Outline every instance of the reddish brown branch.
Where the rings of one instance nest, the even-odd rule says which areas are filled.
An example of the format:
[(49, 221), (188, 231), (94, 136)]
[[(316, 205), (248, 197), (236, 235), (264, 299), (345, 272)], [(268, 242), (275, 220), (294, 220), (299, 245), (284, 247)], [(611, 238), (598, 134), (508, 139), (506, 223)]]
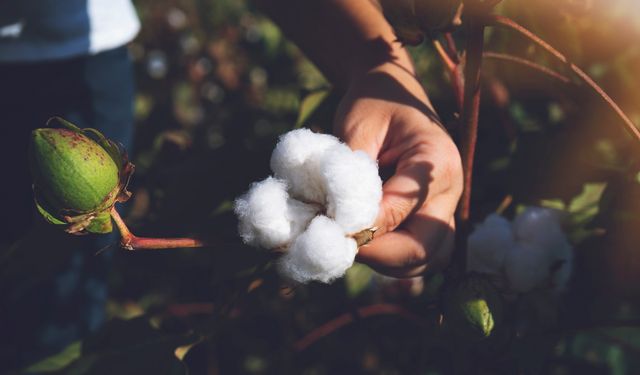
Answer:
[(481, 63), (484, 45), (484, 25), (474, 17), (470, 17), (467, 22), (467, 36), (466, 59), (464, 71), (464, 98), (461, 123), (463, 135), (461, 142), (461, 151), (464, 179), (464, 188), (458, 213), (459, 222), (464, 226), (469, 219), (473, 164), (477, 137), (477, 133), (480, 99), (480, 81)]
[(460, 64), (460, 58), (456, 45), (455, 41), (451, 32), (446, 32), (444, 33), (445, 43), (446, 49), (449, 54), (451, 59), (457, 64)]
[(379, 315), (396, 315), (412, 322), (421, 327), (427, 326), (427, 324), (423, 319), (399, 305), (385, 304), (376, 304), (363, 307), (357, 309), (357, 314), (349, 313), (345, 313), (330, 321), (318, 327), (294, 344), (294, 350), (299, 351), (304, 350), (319, 340), (337, 330), (351, 323), (357, 318), (366, 318)]
[(111, 211), (111, 215), (121, 235), (121, 239), (120, 244), (122, 248), (129, 250), (165, 249), (202, 247), (206, 245), (199, 240), (192, 238), (153, 238), (139, 237), (130, 232), (123, 220), (114, 207)]
[(560, 73), (539, 64), (533, 61), (519, 57), (507, 54), (492, 52), (484, 52), (483, 55), (484, 58), (490, 58), (498, 60), (510, 61), (527, 67), (533, 69), (537, 71), (560, 81), (564, 83), (569, 83), (572, 81), (567, 77)]
[(492, 26), (502, 26), (516, 31), (529, 39), (544, 49), (556, 58), (562, 62), (584, 82), (594, 90), (616, 113), (621, 119), (627, 131), (638, 141), (640, 141), (640, 131), (630, 119), (609, 95), (582, 70), (574, 64), (569, 61), (564, 55), (532, 32), (507, 17), (496, 15), (488, 15), (483, 20), (485, 25)]

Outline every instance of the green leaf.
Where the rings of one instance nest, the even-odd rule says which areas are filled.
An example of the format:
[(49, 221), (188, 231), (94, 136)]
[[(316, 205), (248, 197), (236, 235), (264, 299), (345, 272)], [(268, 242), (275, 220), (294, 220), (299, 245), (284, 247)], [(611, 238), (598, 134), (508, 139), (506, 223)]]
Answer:
[(585, 224), (593, 218), (598, 212), (599, 207), (598, 205), (601, 197), (606, 187), (606, 183), (588, 183), (585, 184), (581, 193), (572, 199), (567, 207), (567, 211), (571, 214), (574, 224)]
[(68, 346), (60, 352), (52, 356), (46, 358), (28, 367), (24, 372), (27, 373), (38, 373), (59, 371), (70, 364), (72, 362), (80, 357), (81, 353), (81, 341), (76, 341)]
[(307, 95), (302, 101), (299, 108), (298, 117), (295, 124), (295, 128), (299, 128), (305, 125), (308, 120), (315, 112), (329, 95), (331, 90), (326, 88), (314, 91)]
[(351, 297), (355, 297), (359, 295), (365, 291), (370, 282), (373, 275), (373, 271), (368, 267), (362, 264), (355, 263), (350, 269), (348, 269), (345, 275), (345, 283), (347, 294)]
[(135, 374), (174, 374), (179, 375), (186, 374), (186, 366), (180, 361), (175, 352), (180, 347), (195, 343), (202, 338), (193, 334), (186, 334), (165, 333), (152, 327), (147, 317), (140, 317), (129, 320), (113, 320), (109, 322), (97, 333), (83, 341), (81, 347), (79, 343), (74, 346), (55, 356), (55, 362), (53, 357), (29, 367), (29, 373), (45, 373), (54, 371), (68, 375)]

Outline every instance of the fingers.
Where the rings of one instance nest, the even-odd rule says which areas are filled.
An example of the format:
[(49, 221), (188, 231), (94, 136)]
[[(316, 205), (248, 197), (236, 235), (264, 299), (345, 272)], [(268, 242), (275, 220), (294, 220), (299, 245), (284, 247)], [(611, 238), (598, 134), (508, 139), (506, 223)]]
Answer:
[(452, 203), (446, 195), (428, 203), (404, 223), (401, 228), (380, 236), (376, 233), (374, 240), (359, 249), (358, 260), (383, 273), (398, 277), (410, 277), (431, 270), (444, 268), (448, 262), (453, 248), (454, 236), (454, 222), (451, 212)]

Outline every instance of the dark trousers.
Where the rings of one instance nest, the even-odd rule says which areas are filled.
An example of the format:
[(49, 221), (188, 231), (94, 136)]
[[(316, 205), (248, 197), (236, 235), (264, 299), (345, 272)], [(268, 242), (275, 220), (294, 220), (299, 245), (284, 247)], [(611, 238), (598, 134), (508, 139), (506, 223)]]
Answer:
[(112, 236), (98, 236), (76, 237), (61, 233), (45, 224), (35, 216), (28, 165), (27, 148), (30, 131), (43, 126), (51, 116), (60, 116), (81, 127), (93, 127), (127, 147), (132, 145), (134, 84), (132, 68), (126, 47), (116, 49), (98, 54), (61, 61), (34, 63), (0, 63), (0, 119), (2, 123), (0, 152), (1, 174), (0, 180), (3, 217), (0, 229), (0, 370), (22, 366), (44, 355), (51, 354), (99, 327), (104, 319), (104, 307), (107, 295), (106, 282), (109, 252), (94, 256), (97, 251), (116, 239)]

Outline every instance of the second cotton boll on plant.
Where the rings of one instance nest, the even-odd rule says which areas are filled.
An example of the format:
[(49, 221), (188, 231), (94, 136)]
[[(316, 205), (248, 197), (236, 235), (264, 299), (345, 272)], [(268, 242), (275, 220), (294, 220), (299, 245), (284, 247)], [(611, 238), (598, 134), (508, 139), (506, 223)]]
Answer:
[(239, 232), (244, 242), (251, 245), (284, 252), (278, 263), (278, 269), (283, 276), (294, 281), (304, 283), (315, 280), (328, 283), (342, 276), (354, 261), (358, 246), (352, 235), (365, 230), (371, 229), (377, 216), (382, 195), (382, 182), (379, 176), (376, 162), (362, 151), (354, 151), (331, 135), (314, 133), (306, 128), (289, 132), (281, 137), (271, 157), (271, 166), (274, 176), (253, 184), (247, 193), (235, 201), (235, 211), (239, 219)]
[(550, 209), (537, 207), (528, 207), (512, 223), (497, 214), (489, 215), (471, 234), (468, 239), (467, 270), (492, 275), (499, 278), (505, 277), (509, 289), (514, 292), (523, 293), (549, 285), (558, 291), (562, 291), (569, 279), (572, 266), (572, 249), (562, 230), (557, 212)]

